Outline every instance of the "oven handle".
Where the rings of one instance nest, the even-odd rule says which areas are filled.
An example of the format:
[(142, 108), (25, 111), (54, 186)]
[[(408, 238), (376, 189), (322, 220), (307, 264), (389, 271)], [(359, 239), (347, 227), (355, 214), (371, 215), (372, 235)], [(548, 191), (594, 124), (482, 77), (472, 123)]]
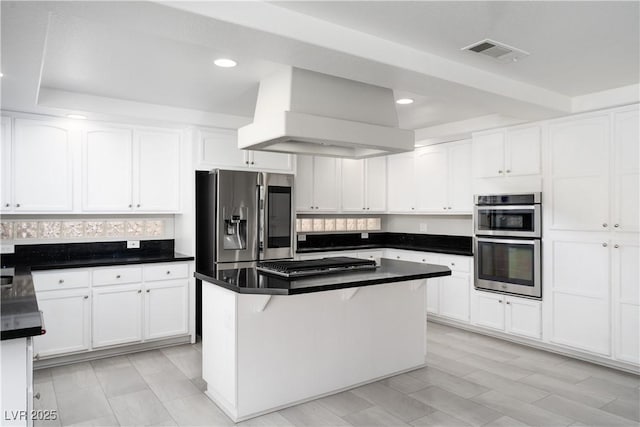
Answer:
[(540, 239), (513, 239), (495, 238), (475, 237), (476, 242), (500, 243), (511, 244), (520, 244), (536, 246), (540, 245)]
[(476, 205), (476, 211), (485, 210), (535, 210), (540, 205)]

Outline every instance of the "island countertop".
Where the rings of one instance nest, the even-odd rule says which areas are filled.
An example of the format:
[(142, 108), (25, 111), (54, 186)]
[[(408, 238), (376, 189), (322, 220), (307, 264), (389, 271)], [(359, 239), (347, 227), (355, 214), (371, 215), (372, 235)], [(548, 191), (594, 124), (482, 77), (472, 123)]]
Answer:
[(236, 268), (213, 268), (209, 270), (200, 270), (195, 273), (196, 278), (242, 294), (287, 295), (292, 295), (374, 285), (397, 282), (438, 277), (451, 275), (451, 270), (446, 266), (395, 260), (382, 258), (376, 269), (345, 272), (293, 278), (286, 278), (259, 271), (255, 268), (255, 264)]

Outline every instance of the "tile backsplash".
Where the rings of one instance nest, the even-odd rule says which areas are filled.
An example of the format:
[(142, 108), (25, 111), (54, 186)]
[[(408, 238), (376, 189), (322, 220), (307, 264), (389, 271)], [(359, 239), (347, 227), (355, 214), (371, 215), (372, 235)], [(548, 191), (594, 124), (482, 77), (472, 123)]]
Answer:
[(93, 241), (107, 240), (146, 239), (160, 239), (173, 238), (173, 219), (167, 218), (96, 218), (80, 219), (76, 218), (70, 219), (24, 219), (10, 220), (3, 218), (0, 222), (0, 238), (3, 242), (24, 243), (37, 243), (85, 241), (89, 239)]
[(307, 233), (314, 232), (318, 233), (333, 232), (343, 232), (348, 231), (352, 232), (373, 231), (377, 231), (381, 230), (381, 218), (377, 217), (369, 218), (340, 218), (330, 217), (325, 218), (316, 217), (312, 218), (296, 218), (296, 231), (299, 233)]

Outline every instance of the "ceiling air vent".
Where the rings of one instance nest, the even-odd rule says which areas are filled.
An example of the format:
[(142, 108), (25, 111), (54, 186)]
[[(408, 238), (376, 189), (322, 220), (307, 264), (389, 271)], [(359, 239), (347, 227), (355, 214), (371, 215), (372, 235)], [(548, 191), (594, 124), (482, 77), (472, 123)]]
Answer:
[(485, 55), (501, 63), (515, 62), (529, 55), (529, 53), (511, 46), (488, 39), (483, 40), (462, 48), (461, 50), (466, 50)]

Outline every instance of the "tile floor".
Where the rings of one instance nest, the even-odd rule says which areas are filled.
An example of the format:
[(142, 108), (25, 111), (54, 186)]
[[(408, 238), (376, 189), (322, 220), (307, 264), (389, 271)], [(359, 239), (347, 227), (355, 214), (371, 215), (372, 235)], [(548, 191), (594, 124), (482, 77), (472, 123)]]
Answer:
[[(640, 426), (640, 377), (580, 361), (446, 326), (428, 323), (428, 367), (239, 423), (244, 426), (523, 426), (599, 426)], [(206, 387), (201, 377), (201, 346), (197, 344), (175, 347), (36, 371), (33, 385), (42, 398), (35, 401), (36, 409), (58, 409), (59, 420), (36, 424), (66, 425), (123, 426), (135, 425), (226, 426), (234, 424), (201, 392)]]

